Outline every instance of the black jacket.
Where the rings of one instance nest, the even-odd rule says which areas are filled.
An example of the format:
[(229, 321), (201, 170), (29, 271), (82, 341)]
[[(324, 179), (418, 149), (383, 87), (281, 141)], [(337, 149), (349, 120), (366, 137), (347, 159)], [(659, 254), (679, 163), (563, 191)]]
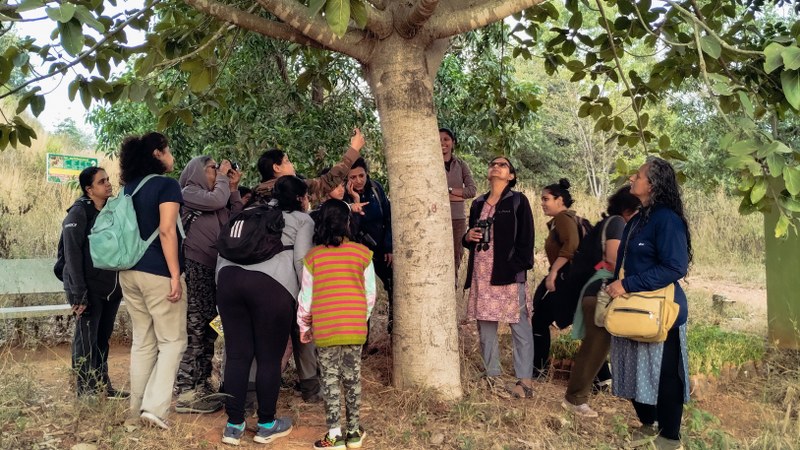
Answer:
[[(517, 274), (531, 269), (533, 265), (534, 230), (532, 212), (529, 201), (524, 194), (507, 189), (496, 206), (492, 228), (494, 255), (490, 284), (495, 285), (507, 285), (517, 281)], [(489, 192), (477, 198), (472, 204), (469, 216), (468, 229), (473, 228), (479, 219), (483, 207)], [(470, 252), (465, 287), (470, 289), (474, 262), (475, 243), (465, 241), (466, 234), (462, 240), (464, 245)], [(515, 195), (518, 199), (518, 205), (515, 209)]]
[(92, 200), (85, 196), (81, 196), (67, 211), (67, 215), (62, 224), (63, 249), (65, 262), (63, 273), (63, 282), (68, 302), (72, 305), (88, 304), (88, 294), (113, 300), (121, 299), (121, 289), (118, 282), (118, 272), (94, 268), (89, 249), (88, 235), (99, 212), (94, 206)]
[[(350, 216), (356, 233), (361, 232), (368, 234), (377, 244), (377, 248), (358, 236), (354, 236), (358, 242), (362, 243), (375, 252), (383, 254), (393, 253), (391, 219), (391, 204), (381, 184), (367, 177), (364, 191), (360, 196), (360, 202), (369, 202), (363, 207), (364, 215), (354, 214)], [(350, 201), (354, 201), (348, 194), (346, 198)]]

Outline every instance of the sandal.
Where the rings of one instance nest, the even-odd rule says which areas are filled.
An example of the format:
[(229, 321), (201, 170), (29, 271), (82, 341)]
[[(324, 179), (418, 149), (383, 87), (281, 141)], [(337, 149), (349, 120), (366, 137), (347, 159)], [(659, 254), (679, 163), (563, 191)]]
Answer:
[[(533, 398), (534, 392), (532, 388), (525, 386), (521, 380), (518, 380), (515, 385), (506, 388), (513, 398), (517, 399), (526, 398)], [(520, 387), (522, 391), (521, 394), (517, 387)]]

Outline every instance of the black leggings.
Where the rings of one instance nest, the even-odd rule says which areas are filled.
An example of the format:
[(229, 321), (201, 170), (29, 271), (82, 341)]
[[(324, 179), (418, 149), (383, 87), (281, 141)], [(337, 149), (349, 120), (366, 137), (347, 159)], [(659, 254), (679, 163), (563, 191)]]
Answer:
[(565, 289), (565, 275), (568, 271), (570, 265), (565, 265), (559, 272), (555, 282), (556, 292), (547, 292), (545, 278), (540, 282), (534, 294), (533, 301), (532, 329), (533, 339), (533, 378), (543, 375), (546, 371), (549, 358), (551, 342), (550, 325), (555, 321), (557, 309), (560, 305), (556, 294)]
[(680, 440), (680, 425), (683, 411), (684, 389), (684, 376), (678, 327), (673, 327), (669, 332), (664, 345), (658, 391), (657, 405), (649, 405), (632, 401), (635, 410), (640, 421), (646, 425), (651, 425), (658, 421), (661, 436), (674, 440)]
[(244, 412), (250, 367), (254, 357), (257, 363), (256, 384), (259, 424), (274, 421), (281, 380), (280, 363), (289, 337), (294, 310), (294, 298), (283, 286), (271, 277), (259, 272), (245, 270), (234, 266), (221, 268), (218, 276), (217, 303), (224, 331), (226, 358), (224, 378), (226, 397), (226, 409), (229, 423), (238, 424), (245, 422)]

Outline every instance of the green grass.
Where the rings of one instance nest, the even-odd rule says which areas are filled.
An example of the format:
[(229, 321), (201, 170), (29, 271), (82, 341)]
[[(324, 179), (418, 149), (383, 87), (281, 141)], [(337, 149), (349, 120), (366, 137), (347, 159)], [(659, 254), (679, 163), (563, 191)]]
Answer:
[(698, 373), (719, 375), (725, 363), (730, 363), (737, 367), (749, 361), (759, 361), (764, 357), (766, 349), (766, 343), (763, 337), (741, 333), (726, 331), (715, 325), (705, 324), (697, 324), (689, 328), (688, 336), (689, 365), (691, 373)]

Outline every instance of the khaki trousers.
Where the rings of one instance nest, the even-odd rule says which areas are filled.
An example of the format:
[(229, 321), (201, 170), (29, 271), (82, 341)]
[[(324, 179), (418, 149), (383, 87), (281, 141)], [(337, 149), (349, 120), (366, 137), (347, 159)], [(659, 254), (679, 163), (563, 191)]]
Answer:
[(611, 342), (611, 336), (605, 328), (596, 326), (594, 322), (594, 317), (597, 300), (597, 296), (583, 296), (580, 306), (583, 311), (583, 317), (585, 329), (585, 336), (575, 357), (571, 372), (565, 397), (571, 404), (576, 405), (587, 403), (591, 393), (592, 383), (606, 359), (610, 350)]
[(167, 300), (170, 289), (170, 278), (137, 271), (128, 270), (120, 273), (120, 281), (127, 310), (131, 318), (133, 337), (131, 352), (130, 373), (131, 381), (130, 414), (137, 417), (145, 411), (162, 418), (166, 417), (172, 398), (172, 394), (180, 361), (187, 345), (187, 301), (185, 280), (181, 277), (182, 297), (178, 302), (172, 303)]
[(454, 254), (454, 263), (456, 276), (458, 275), (458, 271), (462, 260), (464, 248), (463, 249), (462, 240), (467, 230), (467, 219), (452, 219)]

